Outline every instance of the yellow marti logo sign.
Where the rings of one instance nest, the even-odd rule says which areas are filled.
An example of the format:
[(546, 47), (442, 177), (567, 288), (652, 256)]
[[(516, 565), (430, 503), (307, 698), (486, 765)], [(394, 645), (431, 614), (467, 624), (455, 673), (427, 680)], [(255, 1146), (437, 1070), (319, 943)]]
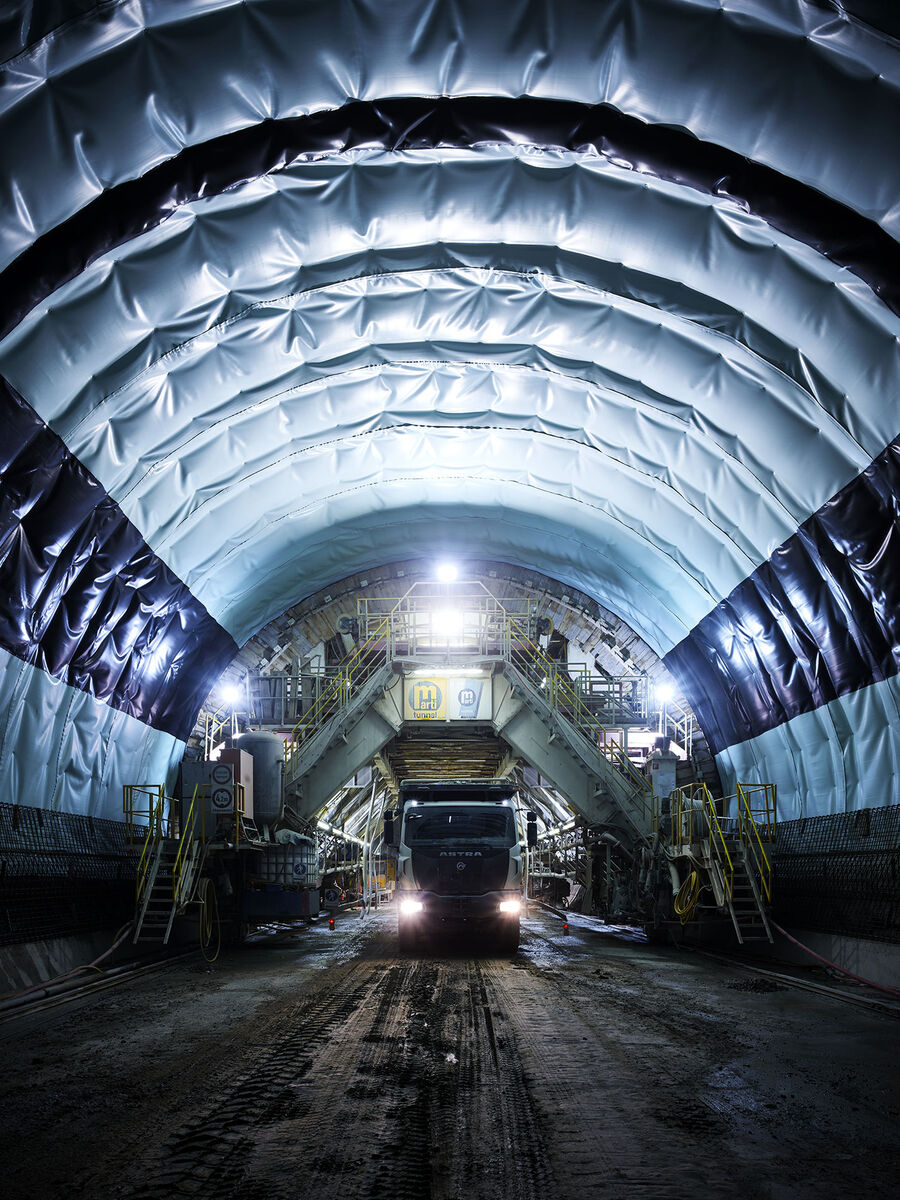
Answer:
[(413, 719), (446, 719), (446, 681), (442, 679), (424, 679), (412, 682), (407, 694), (410, 714)]

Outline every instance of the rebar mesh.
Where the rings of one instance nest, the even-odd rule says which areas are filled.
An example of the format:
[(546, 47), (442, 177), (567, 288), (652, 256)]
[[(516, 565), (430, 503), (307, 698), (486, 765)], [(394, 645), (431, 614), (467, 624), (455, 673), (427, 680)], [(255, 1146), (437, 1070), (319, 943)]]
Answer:
[(128, 850), (124, 823), (22, 805), (0, 804), (0, 945), (67, 936), (103, 929), (124, 923), (133, 914), (135, 858)]
[(845, 813), (803, 819), (779, 824), (775, 857), (774, 909), (776, 920), (804, 928), (900, 943), (900, 804)]

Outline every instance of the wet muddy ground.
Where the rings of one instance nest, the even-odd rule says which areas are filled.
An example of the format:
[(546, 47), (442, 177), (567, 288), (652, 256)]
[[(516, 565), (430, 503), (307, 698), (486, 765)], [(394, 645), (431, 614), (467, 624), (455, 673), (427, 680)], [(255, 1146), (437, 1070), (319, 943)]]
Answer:
[(541, 912), (527, 920), (521, 949), (512, 959), (473, 955), (471, 947), (441, 947), (431, 955), (399, 956), (392, 913), (343, 917), (333, 933), (323, 925), (228, 952), (210, 969), (199, 958), (44, 1015), (0, 1025), (0, 1138), (4, 1197), (203, 1197), (281, 1200), (315, 1197), (463, 1200), (596, 1197), (875, 1197), (893, 1194), (900, 1162), (899, 1021), (885, 1015), (768, 982), (702, 957), (583, 927), (564, 937), (558, 920)]

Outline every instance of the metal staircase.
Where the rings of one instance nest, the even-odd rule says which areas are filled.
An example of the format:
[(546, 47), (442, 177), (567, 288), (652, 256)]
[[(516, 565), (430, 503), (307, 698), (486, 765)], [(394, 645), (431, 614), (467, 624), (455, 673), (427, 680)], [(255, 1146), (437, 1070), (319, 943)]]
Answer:
[(734, 868), (728, 909), (739, 944), (754, 941), (774, 942), (759, 886), (750, 867), (743, 844), (737, 834), (726, 834), (726, 841), (729, 845)]
[(205, 860), (208, 844), (198, 836), (199, 789), (195, 787), (194, 794), (185, 814), (183, 830), (176, 836), (171, 814), (174, 801), (164, 795), (163, 786), (126, 785), (124, 792), (127, 838), (132, 844), (139, 840), (135, 835), (135, 819), (147, 818), (147, 826), (136, 871), (136, 904), (133, 941), (168, 943), (175, 917), (191, 903)]
[[(734, 805), (736, 815), (727, 818), (719, 813), (706, 784), (701, 783), (678, 789), (673, 793), (671, 815), (659, 822), (660, 843), (670, 860), (685, 864), (691, 869), (675, 900), (675, 909), (684, 925), (694, 918), (697, 908), (712, 907), (728, 913), (739, 944), (754, 941), (774, 942), (766, 910), (772, 899), (772, 849), (775, 837), (776, 792), (773, 784), (737, 785), (737, 794), (722, 802), (723, 807)], [(704, 888), (712, 892), (713, 904), (704, 906), (699, 901)]]
[[(316, 698), (294, 726), (286, 742), (284, 774), (286, 796), (294, 796), (311, 785), (335, 745), (342, 742), (346, 764), (354, 760), (353, 730), (393, 684), (396, 670), (430, 664), (438, 671), (452, 663), (488, 665), (506, 678), (520, 708), (527, 708), (543, 724), (542, 742), (562, 746), (590, 781), (589, 816), (596, 823), (623, 818), (630, 837), (648, 838), (651, 824), (649, 787), (617, 740), (610, 736), (609, 725), (643, 724), (647, 714), (646, 681), (591, 677), (589, 686), (546, 655), (533, 635), (531, 613), (507, 611), (481, 584), (473, 594), (453, 597), (460, 623), (450, 635), (440, 624), (448, 616), (429, 590), (420, 595), (415, 587), (387, 610), (361, 609), (358, 622), (359, 645), (316, 686)], [(370, 731), (366, 743), (369, 760), (396, 731), (387, 713), (384, 721)], [(495, 720), (496, 731), (509, 741), (514, 731)]]
[[(595, 824), (615, 824), (617, 817), (624, 817), (631, 835), (646, 841), (651, 833), (653, 819), (651, 790), (645, 778), (634, 767), (623, 748), (594, 710), (587, 706), (568, 678), (520, 629), (504, 657), (503, 671), (513, 691), (539, 719), (548, 736), (548, 749), (557, 740), (563, 743), (565, 752), (577, 760), (581, 768), (594, 783), (594, 795), (589, 818)], [(506, 725), (499, 730), (507, 740), (514, 741), (514, 733)], [(552, 778), (552, 767), (545, 772)]]
[[(285, 796), (288, 800), (302, 789), (303, 781), (319, 766), (335, 743), (346, 745), (352, 730), (365, 716), (391, 683), (394, 675), (391, 661), (382, 661), (348, 664), (347, 682), (329, 690), (328, 703), (305, 715), (292, 732), (285, 744), (284, 777)], [(396, 730), (391, 727), (387, 727), (382, 746)]]

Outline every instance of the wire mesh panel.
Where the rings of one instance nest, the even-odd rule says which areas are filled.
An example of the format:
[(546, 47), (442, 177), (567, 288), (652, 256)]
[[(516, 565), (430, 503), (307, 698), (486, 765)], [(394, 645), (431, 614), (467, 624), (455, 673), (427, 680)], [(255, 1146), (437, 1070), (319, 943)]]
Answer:
[(0, 804), (0, 944), (46, 939), (99, 930), (122, 923), (133, 914), (135, 858), (127, 849), (125, 823), (20, 805)]
[(900, 804), (799, 820), (779, 824), (775, 862), (775, 913), (778, 920), (806, 928), (900, 943)]

